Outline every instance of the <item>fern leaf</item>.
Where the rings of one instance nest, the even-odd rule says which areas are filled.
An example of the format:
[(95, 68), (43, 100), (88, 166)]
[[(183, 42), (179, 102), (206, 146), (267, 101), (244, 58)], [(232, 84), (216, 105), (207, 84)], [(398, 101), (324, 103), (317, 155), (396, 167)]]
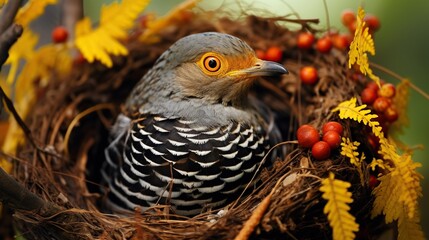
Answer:
[(366, 105), (356, 106), (356, 97), (339, 104), (333, 111), (339, 111), (340, 118), (345, 119), (350, 119), (363, 123), (371, 128), (373, 133), (380, 139), (380, 148), (378, 153), (384, 158), (381, 162), (377, 160), (372, 162), (372, 167), (378, 166), (383, 167), (389, 171), (379, 178), (380, 184), (373, 190), (376, 197), (374, 204), (372, 215), (375, 216), (382, 213), (385, 214), (385, 219), (388, 223), (398, 219), (404, 206), (407, 210), (408, 216), (411, 220), (417, 211), (418, 205), (418, 198), (422, 196), (422, 190), (420, 184), (422, 177), (416, 170), (421, 164), (412, 162), (410, 155), (399, 155), (396, 147), (389, 139), (385, 137), (378, 122), (372, 120), (377, 116), (370, 113), (370, 110), (365, 109)]
[(357, 22), (357, 26), (353, 40), (350, 46), (349, 55), (349, 68), (351, 68), (353, 64), (358, 64), (361, 72), (366, 75), (367, 75), (376, 82), (380, 86), (380, 81), (379, 77), (375, 76), (369, 66), (368, 53), (375, 56), (375, 49), (374, 42), (367, 26), (364, 20), (363, 21), (365, 14), (364, 9), (360, 7), (358, 11)]
[(329, 223), (333, 230), (333, 239), (336, 240), (346, 240), (355, 238), (355, 232), (359, 231), (359, 226), (356, 222), (354, 217), (348, 212), (350, 208), (348, 204), (353, 202), (352, 194), (346, 189), (350, 187), (350, 183), (344, 181), (338, 180), (334, 178), (334, 174), (330, 171), (329, 177), (323, 180), (320, 189), (323, 193), (322, 197), (328, 201), (323, 210), (326, 215), (327, 215)]
[(396, 146), (393, 144), (395, 143), (388, 140), (390, 139), (384, 138), (384, 135), (383, 138), (380, 138), (380, 145), (379, 154), (381, 154), (383, 156), (384, 160), (390, 160), (394, 162), (394, 163), (397, 162), (400, 157), (396, 150)]
[(9, 56), (5, 64), (10, 64), (10, 69), (8, 73), (7, 80), (6, 79), (7, 84), (12, 85), (14, 82), (18, 71), (20, 60), (23, 59), (27, 60), (31, 58), (34, 54), (34, 49), (37, 43), (38, 43), (39, 37), (29, 29), (26, 29), (22, 35), (12, 47), (9, 51)]
[(402, 213), (398, 220), (398, 240), (407, 240), (411, 239), (416, 240), (424, 240), (425, 238), (420, 223), (420, 219), (417, 215), (413, 218), (409, 219), (407, 216), (406, 210), (407, 209), (403, 208)]
[(371, 168), (372, 171), (375, 171), (375, 168), (378, 167), (382, 169), (388, 170), (389, 172), (393, 170), (393, 168), (388, 162), (381, 159), (378, 159), (374, 158), (371, 163), (370, 163), (368, 167)]
[(378, 122), (374, 120), (378, 117), (376, 114), (371, 114), (371, 110), (367, 109), (365, 104), (357, 106), (357, 99), (354, 97), (349, 100), (341, 103), (334, 109), (331, 111), (334, 112), (339, 111), (339, 117), (342, 119), (351, 119), (364, 124), (372, 128), (372, 131), (376, 137), (383, 137), (382, 128)]
[(423, 177), (415, 170), (422, 165), (419, 163), (414, 163), (409, 155), (404, 155), (394, 161), (395, 166), (392, 171), (380, 177), (380, 184), (374, 189), (373, 193), (376, 197), (374, 202), (372, 214), (373, 217), (382, 213), (384, 213), (386, 222), (389, 223), (400, 218), (402, 209), (405, 207), (410, 219), (414, 218), (418, 208), (418, 198), (422, 196), (422, 189), (420, 185), (420, 181)]
[(181, 15), (185, 12), (195, 7), (200, 0), (187, 0), (161, 18), (149, 22), (146, 31), (140, 36), (139, 40), (145, 43), (149, 43), (154, 42), (158, 40), (156, 36), (155, 35), (157, 34), (163, 29), (169, 26), (173, 23), (180, 19)]
[(344, 138), (343, 136), (341, 146), (341, 150), (340, 154), (349, 158), (350, 159), (350, 163), (356, 166), (360, 177), (361, 183), (363, 186), (365, 182), (364, 179), (364, 175), (362, 169), (362, 163), (365, 159), (365, 155), (362, 152), (361, 157), (359, 157), (359, 152), (357, 152), (358, 146), (361, 144), (358, 142), (353, 142), (348, 138)]
[(108, 54), (117, 55), (128, 55), (128, 50), (118, 41), (126, 37), (128, 31), (134, 24), (135, 20), (148, 4), (150, 0), (124, 0), (120, 3), (113, 3), (108, 6), (104, 6), (101, 11), (100, 24), (94, 31), (91, 27), (91, 22), (89, 18), (84, 18), (76, 24), (76, 36), (75, 44), (85, 58), (90, 62), (98, 60), (109, 68), (114, 64)]
[(371, 114), (371, 110), (367, 109), (365, 104), (358, 106), (356, 100), (355, 96), (349, 100), (341, 102), (336, 108), (332, 110), (334, 112), (339, 111), (339, 117), (342, 119), (351, 119), (358, 122), (362, 123), (370, 127), (372, 131), (372, 133), (380, 139), (380, 148), (379, 152), (385, 160), (390, 160), (394, 162), (400, 158), (395, 145), (385, 137), (379, 122), (372, 119), (378, 118), (376, 114)]
[(406, 114), (408, 106), (409, 96), (409, 90), (410, 84), (409, 80), (404, 80), (396, 86), (396, 92), (395, 96), (393, 100), (393, 104), (396, 108), (399, 114), (399, 118), (390, 126), (389, 130), (389, 134), (390, 134), (396, 137), (404, 132), (403, 128), (407, 126), (408, 126), (409, 122), (408, 115)]
[(19, 10), (15, 19), (16, 22), (24, 27), (27, 27), (33, 20), (37, 18), (43, 14), (46, 6), (50, 4), (56, 4), (58, 0), (31, 0), (26, 3), (26, 5)]
[(361, 163), (361, 162), (358, 156), (359, 156), (359, 152), (356, 151), (360, 143), (355, 141), (356, 142), (350, 142), (352, 141), (348, 138), (343, 137), (342, 140), (341, 146), (342, 146), (340, 154), (349, 158), (350, 158), (350, 162), (354, 165), (360, 167)]

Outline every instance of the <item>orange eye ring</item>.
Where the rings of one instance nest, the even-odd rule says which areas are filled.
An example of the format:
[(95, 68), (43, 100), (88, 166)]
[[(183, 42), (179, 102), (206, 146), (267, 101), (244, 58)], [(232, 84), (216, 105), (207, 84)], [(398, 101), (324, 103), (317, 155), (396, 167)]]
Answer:
[(208, 71), (213, 73), (218, 71), (221, 67), (221, 62), (219, 58), (214, 56), (208, 56), (204, 58), (203, 63), (204, 68)]

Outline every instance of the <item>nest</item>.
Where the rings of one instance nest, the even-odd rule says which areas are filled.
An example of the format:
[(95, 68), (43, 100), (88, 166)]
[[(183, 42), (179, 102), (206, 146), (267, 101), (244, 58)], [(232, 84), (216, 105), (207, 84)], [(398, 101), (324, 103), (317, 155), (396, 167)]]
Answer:
[[(282, 18), (264, 18), (253, 16), (237, 19), (194, 13), (190, 18), (182, 19), (162, 30), (156, 43), (144, 44), (137, 40), (138, 30), (131, 34), (126, 44), (130, 54), (125, 57), (114, 57), (114, 67), (107, 68), (98, 63), (75, 62), (71, 76), (52, 76), (47, 86), (38, 88), (38, 100), (27, 122), (37, 145), (46, 147), (35, 147), (29, 142), (20, 150), (13, 174), (25, 187), (48, 203), (38, 212), (16, 210), (14, 217), (22, 233), (30, 239), (221, 239), (233, 239), (264, 198), (271, 194), (270, 205), (250, 238), (259, 239), (331, 239), (332, 233), (323, 209), (325, 203), (319, 190), (321, 179), (327, 177), (329, 172), (334, 172), (338, 178), (352, 183), (353, 201), (351, 212), (361, 226), (359, 236), (364, 239), (369, 239), (379, 233), (380, 221), (369, 217), (373, 199), (368, 182), (369, 174), (365, 173), (363, 185), (355, 167), (336, 150), (327, 161), (314, 161), (308, 149), (300, 148), (294, 140), (297, 125), (309, 123), (320, 129), (325, 122), (332, 120), (340, 121), (344, 127), (344, 135), (367, 143), (365, 134), (356, 123), (340, 120), (331, 110), (339, 103), (357, 95), (362, 90), (365, 79), (352, 80), (353, 71), (346, 67), (347, 52), (334, 49), (327, 55), (311, 49), (306, 51), (297, 49), (295, 39), (299, 31), (293, 31), (278, 23), (292, 21), (305, 30), (317, 32), (311, 25), (315, 20), (290, 20)], [(177, 40), (189, 34), (207, 31), (217, 31), (231, 34), (244, 40), (255, 49), (266, 49), (270, 46), (277, 46), (284, 52), (283, 63), (291, 73), (287, 76), (256, 82), (252, 93), (260, 98), (278, 114), (278, 123), (285, 137), (288, 153), (285, 157), (278, 158), (271, 168), (261, 170), (261, 184), (250, 194), (241, 198), (224, 208), (224, 215), (220, 216), (219, 209), (190, 218), (168, 215), (161, 206), (149, 212), (137, 212), (132, 216), (123, 217), (102, 213), (99, 209), (99, 203), (103, 199), (98, 182), (100, 177), (97, 172), (104, 157), (103, 152), (110, 127), (119, 113), (121, 105), (135, 84), (152, 65), (159, 55)], [(315, 86), (302, 85), (299, 80), (299, 69), (306, 65), (313, 65), (318, 69), (319, 81)], [(369, 145), (363, 144), (362, 149), (370, 159), (372, 155)]]

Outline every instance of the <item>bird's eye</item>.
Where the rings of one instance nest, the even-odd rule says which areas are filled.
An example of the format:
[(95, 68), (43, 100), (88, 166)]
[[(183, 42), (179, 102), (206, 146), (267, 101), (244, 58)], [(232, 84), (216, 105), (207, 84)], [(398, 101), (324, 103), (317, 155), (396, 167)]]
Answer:
[(216, 52), (206, 52), (203, 56), (202, 55), (196, 63), (203, 73), (209, 76), (215, 77), (216, 76), (221, 76), (227, 72), (229, 68), (228, 69), (229, 65), (227, 60), (223, 55)]
[(209, 56), (205, 58), (203, 62), (205, 69), (211, 72), (215, 72), (219, 70), (221, 66), (221, 62), (220, 61), (217, 57), (213, 56)]

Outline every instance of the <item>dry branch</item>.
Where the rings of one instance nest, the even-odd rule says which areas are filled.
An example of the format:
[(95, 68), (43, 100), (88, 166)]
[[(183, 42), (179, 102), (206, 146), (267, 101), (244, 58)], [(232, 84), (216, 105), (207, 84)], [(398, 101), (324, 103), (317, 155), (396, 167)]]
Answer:
[(21, 0), (16, 0), (14, 1), (8, 1), (6, 5), (2, 9), (0, 16), (0, 71), (2, 66), (8, 57), (8, 52), (10, 48), (16, 41), (21, 35), (23, 30), (21, 26), (14, 24), (13, 21), (19, 8), (21, 4)]

